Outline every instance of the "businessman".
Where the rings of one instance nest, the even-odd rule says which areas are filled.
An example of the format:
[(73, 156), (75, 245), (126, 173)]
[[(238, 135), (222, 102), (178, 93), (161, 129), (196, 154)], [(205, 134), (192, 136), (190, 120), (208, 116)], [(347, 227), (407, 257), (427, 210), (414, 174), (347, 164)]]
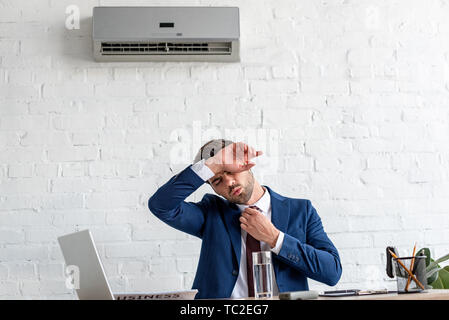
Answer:
[[(241, 142), (234, 142), (217, 138), (208, 142), (200, 149), (192, 164), (173, 177), (156, 191), (148, 203), (150, 211), (167, 224), (177, 229), (203, 239), (196, 275), (192, 287), (199, 290), (195, 298), (242, 298), (255, 296), (252, 272), (252, 251), (272, 251), (273, 294), (289, 291), (308, 290), (307, 277), (331, 286), (335, 285), (340, 278), (342, 269), (338, 252), (324, 231), (320, 218), (309, 200), (284, 197), (266, 186), (260, 185), (255, 179), (251, 170), (256, 164), (251, 160), (263, 153)], [(188, 202), (184, 200), (206, 182), (216, 194), (205, 194), (200, 202)]]

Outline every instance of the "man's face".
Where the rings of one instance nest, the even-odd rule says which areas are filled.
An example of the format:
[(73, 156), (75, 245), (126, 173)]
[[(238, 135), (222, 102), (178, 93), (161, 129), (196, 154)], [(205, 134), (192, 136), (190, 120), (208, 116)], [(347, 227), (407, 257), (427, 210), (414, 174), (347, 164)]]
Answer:
[(238, 173), (222, 172), (217, 174), (208, 180), (213, 189), (217, 194), (222, 196), (231, 202), (238, 204), (246, 204), (251, 197), (253, 191), (254, 185), (254, 176), (250, 170), (246, 170)]

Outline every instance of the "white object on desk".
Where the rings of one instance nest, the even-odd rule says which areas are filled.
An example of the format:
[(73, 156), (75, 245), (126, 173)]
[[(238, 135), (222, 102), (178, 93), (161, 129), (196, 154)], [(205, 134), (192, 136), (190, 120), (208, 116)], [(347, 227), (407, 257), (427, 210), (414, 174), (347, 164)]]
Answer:
[(108, 283), (100, 258), (91, 234), (89, 230), (85, 230), (58, 237), (58, 240), (67, 266), (76, 266), (70, 269), (80, 273), (76, 276), (79, 280), (79, 284), (75, 289), (80, 300), (166, 300), (181, 299), (190, 300), (194, 298), (198, 290), (190, 290), (176, 291), (153, 293), (149, 292), (139, 293), (119, 293), (113, 294)]

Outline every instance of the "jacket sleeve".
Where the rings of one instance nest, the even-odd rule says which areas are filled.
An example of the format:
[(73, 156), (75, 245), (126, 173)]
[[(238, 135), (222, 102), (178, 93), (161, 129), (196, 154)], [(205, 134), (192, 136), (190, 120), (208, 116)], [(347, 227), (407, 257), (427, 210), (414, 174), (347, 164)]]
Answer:
[(202, 238), (208, 201), (205, 195), (199, 203), (188, 202), (184, 201), (185, 199), (201, 186), (204, 182), (189, 166), (185, 169), (173, 177), (156, 191), (150, 198), (148, 202), (148, 206), (151, 212), (157, 217), (169, 225), (179, 230), (201, 238)]
[(333, 286), (338, 282), (341, 276), (342, 270), (339, 254), (337, 250), (325, 232), (322, 225), (321, 220), (311, 203), (307, 200), (307, 215), (308, 215), (306, 231), (306, 244), (289, 235), (285, 234), (283, 243), (280, 251), (277, 257), (292, 267), (300, 271), (309, 278)]

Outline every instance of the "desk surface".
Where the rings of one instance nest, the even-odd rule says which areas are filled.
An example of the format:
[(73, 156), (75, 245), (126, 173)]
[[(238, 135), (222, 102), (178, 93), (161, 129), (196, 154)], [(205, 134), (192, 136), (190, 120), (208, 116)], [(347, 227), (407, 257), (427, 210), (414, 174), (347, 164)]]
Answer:
[(439, 289), (433, 290), (425, 290), (424, 292), (414, 293), (408, 293), (400, 294), (396, 293), (386, 294), (366, 295), (358, 296), (336, 297), (318, 297), (318, 300), (449, 300), (449, 290)]
[[(401, 294), (395, 293), (358, 296), (334, 297), (318, 297), (318, 299), (312, 299), (315, 300), (449, 300), (449, 289), (436, 289), (434, 290), (427, 290), (423, 292), (417, 293), (411, 293)], [(278, 295), (269, 300), (279, 300)], [(245, 298), (251, 300), (256, 298)]]

